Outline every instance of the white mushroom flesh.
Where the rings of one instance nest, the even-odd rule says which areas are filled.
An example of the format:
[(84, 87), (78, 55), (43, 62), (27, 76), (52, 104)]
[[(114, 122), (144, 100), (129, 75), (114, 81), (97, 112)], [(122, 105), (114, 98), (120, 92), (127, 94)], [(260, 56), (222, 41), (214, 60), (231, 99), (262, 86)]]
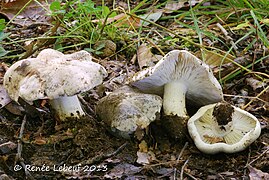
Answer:
[(85, 116), (85, 113), (82, 108), (79, 100), (77, 96), (76, 95), (74, 96), (70, 96), (62, 97), (55, 99), (50, 100), (50, 104), (52, 108), (55, 112), (57, 119), (63, 120), (69, 117), (78, 119), (83, 116)]
[(261, 131), (260, 124), (256, 117), (245, 111), (233, 106), (234, 110), (232, 114), (232, 121), (221, 127), (214, 118), (213, 114), (213, 110), (216, 104), (212, 104), (203, 107), (199, 109), (197, 113), (189, 119), (188, 124), (188, 128), (190, 135), (196, 144), (197, 148), (206, 153), (212, 154), (216, 153), (221, 152), (231, 153), (240, 151), (244, 149), (259, 137)]

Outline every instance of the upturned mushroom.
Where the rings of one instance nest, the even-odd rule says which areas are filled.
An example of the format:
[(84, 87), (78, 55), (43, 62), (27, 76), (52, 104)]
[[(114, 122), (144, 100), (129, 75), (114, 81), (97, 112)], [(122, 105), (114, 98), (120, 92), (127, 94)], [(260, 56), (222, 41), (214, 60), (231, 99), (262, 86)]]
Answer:
[(49, 99), (51, 107), (55, 112), (56, 117), (62, 121), (68, 118), (79, 118), (85, 115), (77, 96), (77, 94), (87, 91), (102, 83), (103, 79), (107, 76), (106, 70), (100, 65), (92, 61), (92, 56), (86, 51), (81, 51), (65, 55), (58, 51), (51, 49), (44, 49), (36, 58), (32, 58), (21, 60), (13, 64), (6, 72), (4, 78), (4, 85), (12, 100), (18, 101), (19, 97), (31, 104), (34, 101), (40, 99)]
[(215, 154), (220, 152), (229, 153), (233, 153), (241, 151), (245, 149), (253, 142), (258, 138), (261, 132), (260, 124), (256, 117), (249, 113), (237, 107), (231, 105), (226, 102), (220, 102), (218, 103), (212, 104), (201, 107), (194, 116), (191, 117), (188, 122), (188, 129), (189, 133), (195, 144), (198, 149), (203, 152), (209, 154)]
[(133, 133), (138, 129), (136, 128), (144, 129), (149, 126), (150, 123), (157, 119), (159, 113), (160, 113), (162, 105), (162, 98), (156, 95), (142, 93), (127, 86), (125, 86), (111, 93), (100, 100), (97, 105), (97, 115), (110, 127), (110, 131), (115, 135), (127, 139), (129, 139)]
[(209, 66), (187, 51), (183, 50), (173, 50), (167, 54), (154, 66), (141, 71), (133, 76), (129, 82), (132, 86), (136, 87), (143, 92), (157, 94), (163, 96), (163, 109), (165, 117), (165, 125), (168, 129), (172, 129), (172, 136), (181, 138), (184, 134), (186, 130), (186, 124), (189, 117), (186, 108), (186, 98), (191, 103), (200, 106), (221, 101), (223, 98), (222, 88), (210, 69)]

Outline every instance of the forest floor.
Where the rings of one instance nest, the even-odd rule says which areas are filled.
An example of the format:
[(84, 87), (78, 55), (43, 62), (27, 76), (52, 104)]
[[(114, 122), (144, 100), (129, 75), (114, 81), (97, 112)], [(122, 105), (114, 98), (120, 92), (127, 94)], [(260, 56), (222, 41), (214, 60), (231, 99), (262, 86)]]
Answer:
[[(47, 12), (37, 11), (41, 4), (32, 4), (25, 6), (22, 12), (17, 11), (29, 1), (23, 1), (2, 4), (0, 18), (4, 18), (6, 22), (0, 36), (1, 44), (0, 80), (1, 84), (6, 69), (12, 64), (20, 59), (36, 56), (43, 48), (52, 48), (60, 50), (64, 53), (70, 53), (84, 49), (90, 51), (94, 57), (94, 61), (99, 63), (106, 68), (108, 75), (103, 84), (87, 92), (81, 94), (87, 116), (77, 121), (57, 122), (50, 111), (49, 103), (45, 100), (35, 101), (33, 111), (29, 106), (23, 107), (14, 102), (0, 109), (0, 179), (144, 179), (258, 179), (269, 179), (269, 81), (268, 20), (266, 15), (256, 9), (246, 5), (242, 7), (233, 7), (219, 1), (193, 1), (192, 7), (187, 3), (178, 3), (168, 6), (165, 1), (132, 1), (128, 3), (121, 1), (112, 2), (108, 1), (103, 5), (99, 2), (85, 1), (85, 6), (81, 6), (74, 0), (68, 6), (64, 3), (50, 7), (50, 16)], [(231, 104), (241, 108), (256, 116), (261, 124), (262, 130), (260, 137), (244, 151), (232, 154), (221, 153), (214, 155), (208, 155), (201, 152), (196, 148), (190, 137), (182, 142), (172, 139), (164, 129), (162, 124), (158, 121), (152, 123), (148, 128), (145, 140), (146, 145), (136, 138), (127, 140), (113, 136), (109, 131), (109, 126), (97, 117), (95, 107), (99, 99), (122, 86), (127, 78), (141, 69), (154, 65), (157, 58), (174, 49), (186, 49), (205, 61), (212, 69), (215, 76), (222, 85), (225, 100)], [(87, 16), (87, 21), (82, 15), (87, 9), (87, 5), (95, 10), (93, 14)], [(136, 15), (145, 14), (154, 10), (155, 14), (150, 18), (145, 17), (141, 19)], [(108, 13), (113, 14), (112, 8), (119, 16), (110, 17)], [(75, 27), (71, 25), (76, 21), (81, 23)], [(107, 18), (106, 23), (102, 15), (106, 12)], [(197, 109), (189, 111), (190, 117)], [(231, 63), (232, 60), (239, 64)], [(76, 19), (72, 16), (80, 16)]]

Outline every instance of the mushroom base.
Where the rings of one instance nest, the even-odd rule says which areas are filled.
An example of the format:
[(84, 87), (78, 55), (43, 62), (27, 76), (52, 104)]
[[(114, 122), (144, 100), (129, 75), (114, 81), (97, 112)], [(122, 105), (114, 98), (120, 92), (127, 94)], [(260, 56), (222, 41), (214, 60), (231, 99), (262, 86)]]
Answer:
[(187, 122), (189, 118), (187, 117), (183, 117), (168, 115), (164, 115), (162, 119), (163, 122), (162, 123), (165, 129), (171, 138), (181, 141), (185, 141), (187, 137)]
[(51, 106), (54, 111), (56, 118), (60, 121), (66, 121), (72, 119), (78, 119), (86, 115), (82, 108), (79, 100), (77, 96), (70, 96), (68, 97), (63, 97), (51, 100), (50, 103)]

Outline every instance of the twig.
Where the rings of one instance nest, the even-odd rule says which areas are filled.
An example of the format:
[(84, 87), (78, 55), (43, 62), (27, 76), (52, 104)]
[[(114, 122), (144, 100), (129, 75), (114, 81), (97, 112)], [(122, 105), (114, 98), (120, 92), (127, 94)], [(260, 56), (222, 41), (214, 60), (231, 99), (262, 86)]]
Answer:
[(19, 161), (23, 168), (25, 172), (26, 177), (30, 179), (30, 180), (34, 180), (33, 176), (30, 173), (27, 169), (21, 154), (22, 154), (22, 143), (23, 133), (25, 128), (26, 120), (26, 116), (25, 114), (21, 125), (19, 136), (18, 139), (18, 144), (16, 157), (16, 161)]
[(128, 142), (127, 142), (122, 145), (115, 151), (111, 153), (106, 154), (102, 154), (95, 157), (82, 162), (80, 164), (84, 165), (88, 164), (87, 165), (95, 164), (101, 161), (116, 155), (119, 153), (127, 146)]
[(216, 24), (219, 29), (221, 30), (228, 42), (232, 45), (233, 49), (237, 52), (238, 49), (232, 38), (228, 35), (228, 33), (224, 27), (223, 29), (223, 26), (219, 23)]
[(95, 112), (94, 111), (84, 99), (81, 95), (78, 95), (78, 97), (81, 103), (85, 106), (86, 106), (86, 111), (90, 112), (91, 114), (95, 114)]
[[(264, 90), (259, 93), (256, 97), (257, 99), (259, 97), (269, 89), (269, 86), (267, 86)], [(242, 108), (243, 110), (249, 106), (254, 100), (252, 99), (250, 102), (243, 107)]]
[(196, 178), (190, 174), (186, 172), (184, 172), (185, 174), (194, 180), (197, 180), (197, 178)]
[[(187, 147), (188, 146), (188, 142), (186, 142), (179, 155), (178, 156), (176, 163), (177, 165), (179, 163), (179, 159), (180, 159), (184, 151)], [(176, 180), (177, 168), (174, 168), (174, 180)]]
[(237, 95), (223, 94), (223, 96), (228, 97), (235, 97), (240, 98), (251, 99), (255, 99), (266, 103), (266, 101), (258, 97), (247, 96)]
[(266, 153), (269, 151), (269, 148), (268, 148), (263, 152), (256, 158), (250, 162), (246, 164), (245, 168), (252, 164), (253, 163), (260, 158)]
[(18, 139), (18, 144), (16, 158), (17, 160), (21, 160), (22, 159), (21, 155), (22, 151), (22, 143), (21, 139), (23, 138), (23, 134), (26, 122), (26, 116), (25, 114), (21, 125), (19, 136)]
[(180, 180), (183, 180), (183, 177), (184, 169), (187, 164), (189, 160), (188, 158), (183, 165), (181, 169), (180, 178)]

